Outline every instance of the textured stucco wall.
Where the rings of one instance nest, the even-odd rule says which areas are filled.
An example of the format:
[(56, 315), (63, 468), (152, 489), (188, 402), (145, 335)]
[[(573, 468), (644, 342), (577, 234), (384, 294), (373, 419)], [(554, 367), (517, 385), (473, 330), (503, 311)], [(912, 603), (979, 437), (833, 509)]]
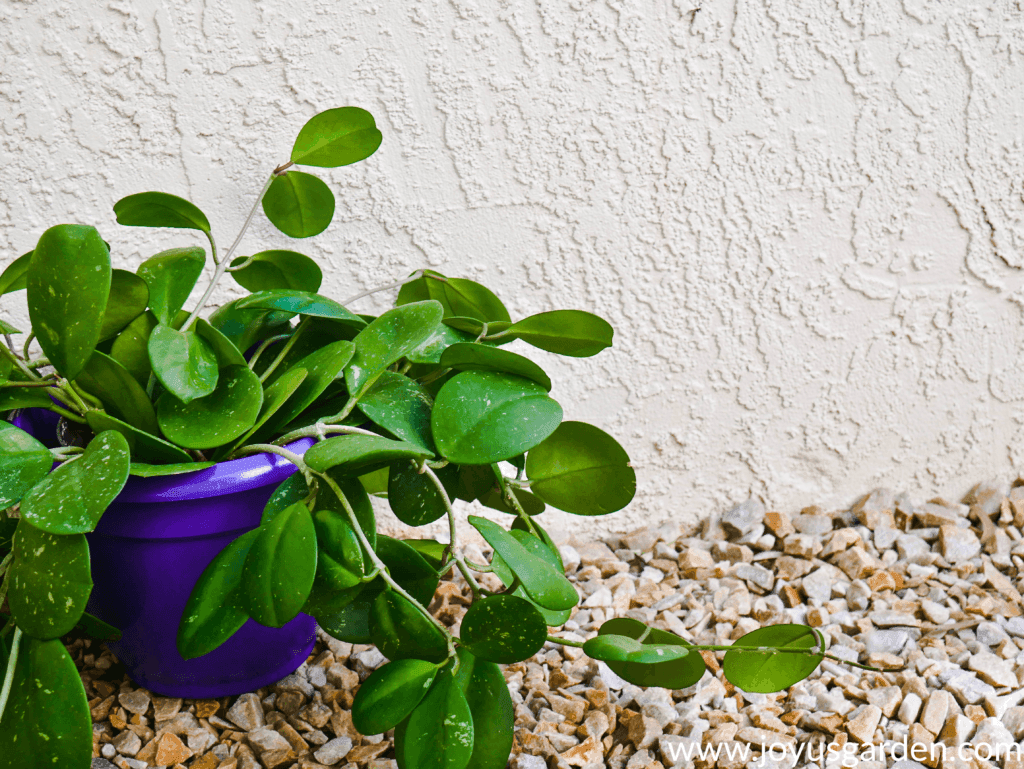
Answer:
[[(291, 246), (320, 260), (329, 274), (324, 291), (339, 298), (426, 266), (486, 282), (503, 296), (515, 316), (565, 306), (600, 312), (617, 328), (615, 348), (595, 358), (568, 362), (539, 352), (569, 418), (590, 420), (621, 438), (639, 471), (639, 494), (626, 512), (585, 523), (594, 532), (707, 514), (755, 493), (777, 508), (846, 504), (876, 484), (907, 490), (915, 497), (955, 496), (990, 475), (1012, 478), (1024, 462), (1024, 378), (1020, 377), (1024, 299), (1024, 3), (1016, 0), (415, 0), (338, 3), (332, 0), (195, 0), (74, 2), (10, 0), (0, 3), (0, 261), (27, 251), (47, 225), (75, 221), (97, 225), (128, 269), (161, 248), (194, 242), (192, 235), (117, 227), (110, 206), (121, 195), (156, 188), (189, 197), (208, 213), (223, 244), (233, 239), (265, 173), (286, 158), (297, 128), (316, 111), (352, 103), (373, 111), (386, 139), (370, 162), (324, 174), (340, 199), (335, 221), (327, 233), (305, 242), (290, 241), (259, 220), (240, 252)], [(24, 308), (7, 301), (4, 310), (23, 322)]]

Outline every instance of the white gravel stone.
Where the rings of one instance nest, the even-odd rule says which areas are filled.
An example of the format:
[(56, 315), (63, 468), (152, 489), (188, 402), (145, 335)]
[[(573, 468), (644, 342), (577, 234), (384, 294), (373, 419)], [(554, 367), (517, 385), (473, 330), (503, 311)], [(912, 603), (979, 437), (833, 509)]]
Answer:
[(338, 763), (349, 753), (353, 746), (353, 742), (348, 736), (342, 736), (331, 740), (315, 751), (313, 755), (319, 763), (326, 765), (333, 765)]

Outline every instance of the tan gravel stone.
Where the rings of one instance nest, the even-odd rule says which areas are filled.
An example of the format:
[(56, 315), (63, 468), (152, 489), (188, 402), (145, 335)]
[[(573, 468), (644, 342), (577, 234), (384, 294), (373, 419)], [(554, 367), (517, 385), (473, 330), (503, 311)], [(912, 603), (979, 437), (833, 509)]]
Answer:
[(882, 715), (882, 711), (877, 706), (869, 704), (863, 708), (857, 716), (847, 722), (846, 729), (850, 736), (862, 744), (873, 744), (873, 737)]
[(832, 561), (852, 580), (861, 579), (870, 575), (880, 568), (880, 563), (861, 548), (853, 547), (836, 556)]
[(168, 766), (186, 761), (192, 757), (193, 753), (181, 740), (177, 735), (166, 733), (158, 740), (155, 760), (157, 765)]
[(582, 767), (588, 764), (602, 761), (603, 755), (603, 747), (599, 740), (594, 737), (589, 737), (580, 743), (559, 754), (559, 760), (570, 766), (577, 766)]
[(931, 691), (920, 717), (920, 722), (933, 736), (937, 736), (945, 723), (951, 702), (951, 696), (947, 691)]

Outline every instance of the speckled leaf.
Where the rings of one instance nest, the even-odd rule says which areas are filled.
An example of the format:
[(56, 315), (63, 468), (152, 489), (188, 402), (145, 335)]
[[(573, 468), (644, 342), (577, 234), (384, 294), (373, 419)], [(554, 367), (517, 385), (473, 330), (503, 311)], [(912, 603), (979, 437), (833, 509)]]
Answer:
[(507, 322), (511, 319), (507, 310), (497, 296), (486, 287), (471, 280), (459, 278), (445, 278), (441, 279), (427, 278), (426, 285), (430, 298), (439, 302), (445, 307), (445, 317), (466, 317), (488, 322)]
[(153, 372), (167, 390), (184, 403), (210, 395), (216, 387), (218, 379), (218, 367), (215, 354), (208, 343), (192, 331), (180, 331), (162, 324), (154, 328), (148, 340), (148, 350)]
[(100, 433), (106, 430), (114, 430), (121, 434), (127, 441), (132, 458), (145, 462), (160, 463), (183, 463), (192, 461), (190, 455), (182, 449), (155, 436), (140, 430), (126, 423), (100, 411), (89, 411), (86, 415), (86, 421), (95, 433)]
[(49, 473), (53, 463), (53, 456), (45, 446), (28, 433), (5, 421), (0, 421), (0, 511), (18, 503), (26, 493)]
[(407, 377), (396, 372), (384, 371), (359, 400), (359, 409), (376, 424), (403, 440), (420, 446), (433, 453), (434, 447), (431, 435), (430, 416), (434, 401), (423, 387)]
[(249, 257), (238, 257), (232, 261), (231, 266), (236, 267), (251, 259), (245, 268), (230, 271), (230, 275), (237, 283), (251, 292), (281, 289), (292, 289), (311, 292), (319, 291), (322, 280), (322, 271), (315, 261), (300, 253), (288, 250), (269, 250), (257, 253)]
[(275, 177), (262, 200), (263, 211), (272, 224), (291, 238), (307, 238), (321, 233), (330, 225), (335, 209), (335, 198), (329, 187), (316, 176), (298, 171), (288, 171)]
[(120, 630), (95, 616), (87, 612), (84, 612), (76, 627), (94, 639), (102, 641), (113, 641), (120, 640), (122, 634)]
[(243, 567), (253, 542), (260, 534), (260, 529), (253, 529), (236, 538), (207, 565), (193, 588), (183, 613), (177, 632), (176, 642), (178, 651), (184, 659), (192, 659), (207, 654), (228, 640), (248, 619), (241, 587)]
[[(725, 678), (743, 691), (759, 693), (771, 693), (783, 690), (808, 677), (818, 666), (824, 658), (824, 640), (818, 631), (806, 625), (792, 624), (780, 624), (757, 629), (742, 636), (733, 642), (733, 648), (726, 652), (722, 665)], [(779, 652), (767, 652), (755, 651), (760, 647), (774, 647), (808, 649), (819, 649), (821, 653), (808, 655)], [(754, 647), (752, 651), (741, 651), (739, 647)]]
[(151, 401), (142, 386), (125, 367), (111, 357), (95, 350), (84, 369), (74, 381), (84, 390), (99, 399), (109, 414), (146, 432), (154, 433), (158, 431), (156, 415)]
[(469, 516), (468, 520), (481, 534), (512, 571), (520, 580), (528, 595), (541, 606), (555, 611), (569, 609), (578, 604), (579, 598), (576, 589), (565, 577), (563, 573), (559, 573), (545, 560), (526, 549), (513, 534), (505, 530), (495, 523), (476, 516)]
[(209, 233), (211, 228), (208, 219), (199, 208), (187, 200), (167, 193), (150, 191), (131, 195), (118, 200), (113, 207), (118, 223), (128, 226), (160, 227), (193, 229)]
[(150, 308), (162, 324), (169, 325), (177, 312), (182, 309), (202, 273), (205, 264), (206, 256), (204, 249), (197, 247), (188, 247), (165, 250), (144, 261), (135, 272), (148, 284), (150, 295)]
[[(700, 680), (706, 669), (704, 661), (700, 654), (693, 653), (674, 660), (646, 664), (624, 661), (611, 661), (607, 663), (613, 672), (629, 682), (639, 686), (659, 686), (671, 689), (687, 688)], [(658, 645), (663, 644), (683, 646), (691, 646), (685, 640), (667, 631), (656, 628), (649, 628), (640, 621), (628, 618), (615, 618), (604, 622), (599, 631), (600, 635), (622, 636), (637, 639), (646, 633), (643, 644)]]
[(359, 316), (352, 313), (336, 301), (309, 291), (277, 289), (256, 292), (236, 302), (236, 307), (241, 310), (251, 309), (280, 311), (308, 316), (338, 320), (362, 327), (366, 323)]
[(27, 275), (33, 252), (31, 251), (20, 256), (7, 266), (0, 275), (0, 296), (9, 293), (27, 288)]
[(509, 328), (509, 335), (522, 340), (538, 348), (558, 354), (575, 357), (590, 357), (612, 345), (613, 331), (611, 325), (601, 318), (588, 312), (573, 310), (556, 310), (531, 316), (515, 323)]
[(10, 388), (0, 390), (0, 413), (17, 409), (28, 408), (48, 408), (55, 405), (43, 388)]
[[(485, 493), (477, 497), (482, 504), (492, 509), (518, 516), (518, 512), (505, 498), (497, 486), (491, 488)], [(532, 516), (542, 514), (545, 509), (544, 503), (534, 495), (523, 489), (512, 488), (512, 492), (519, 503), (527, 514)]]
[(254, 425), (244, 434), (226, 451), (225, 455), (235, 448), (250, 442), (262, 442), (258, 440), (249, 441), (251, 437), (260, 431), (279, 411), (293, 395), (307, 377), (306, 369), (296, 367), (291, 369), (264, 388), (262, 405)]
[(110, 357), (117, 361), (143, 386), (147, 384), (152, 368), (149, 360), (148, 347), (148, 340), (151, 333), (158, 323), (155, 315), (151, 312), (147, 311), (131, 322), (118, 336), (110, 349)]
[(452, 676), (449, 665), (439, 673), (427, 695), (411, 713), (403, 735), (402, 751), (406, 767), (418, 769), (465, 769), (472, 755), (474, 743), (474, 726), (471, 712), (465, 695)]
[(613, 438), (598, 428), (583, 422), (564, 422), (545, 440), (529, 452), (526, 464), (526, 473), (531, 482), (531, 491), (544, 501), (562, 510), (579, 515), (603, 515), (622, 509), (633, 499), (636, 487), (636, 473), (630, 465), (629, 456)]
[[(529, 550), (549, 561), (559, 572), (564, 573), (565, 569), (558, 548), (546, 530), (535, 520), (529, 521), (539, 534), (533, 534), (525, 520), (521, 517), (517, 517), (512, 523), (510, 534), (514, 537)], [(534, 542), (538, 539), (546, 547), (546, 551), (542, 548), (536, 548)], [(523, 534), (515, 534), (516, 530)], [(548, 557), (549, 552), (554, 558)]]
[(366, 735), (380, 734), (394, 727), (408, 716), (428, 692), (438, 672), (437, 665), (421, 659), (402, 659), (389, 662), (378, 668), (360, 685), (351, 708), (353, 724), (360, 733)]
[(354, 350), (353, 343), (349, 341), (339, 341), (328, 344), (297, 361), (290, 370), (271, 382), (272, 386), (289, 376), (289, 372), (295, 370), (306, 371), (305, 375), (286, 402), (277, 409), (275, 413), (267, 415), (264, 425), (253, 433), (253, 442), (262, 442), (300, 415), (334, 382), (351, 358)]
[(291, 330), (288, 320), (296, 313), (270, 310), (238, 309), (238, 303), (243, 300), (239, 298), (220, 307), (209, 316), (209, 322), (240, 350), (246, 351), (256, 343), (287, 332)]
[(194, 328), (195, 333), (209, 344), (220, 368), (237, 365), (243, 366), (248, 365), (242, 353), (229, 339), (203, 319), (197, 319)]
[(216, 462), (209, 461), (205, 462), (191, 462), (161, 465), (133, 462), (128, 475), (132, 476), (149, 478), (183, 474), (200, 471), (214, 466)]
[[(366, 492), (357, 479), (343, 476), (333, 470), (328, 470), (326, 474), (334, 481), (345, 497), (372, 548), (376, 548), (376, 521), (372, 504)], [(294, 503), (309, 497), (309, 488), (301, 474), (296, 472), (280, 484), (272, 494), (264, 509), (261, 519), (261, 525), (265, 524), (274, 516)], [(329, 485), (324, 482), (319, 482), (313, 509), (315, 511), (322, 509), (344, 512), (344, 506)]]
[(372, 155), (380, 145), (382, 137), (370, 112), (357, 107), (349, 106), (327, 110), (319, 113), (306, 122), (296, 138), (289, 160), (297, 164), (332, 168), (355, 163)]
[(495, 663), (475, 658), (471, 652), (464, 648), (459, 648), (457, 652), (460, 662), (459, 670), (455, 677), (457, 684), (462, 689), (470, 708), (474, 729), (473, 752), (466, 769), (504, 769), (509, 759), (514, 739), (514, 706), (501, 669)]
[(89, 550), (84, 534), (61, 535), (49, 533), (33, 526), (23, 517), (15, 533), (13, 550), (14, 558), (9, 574), (11, 579), (8, 599), (11, 612), (15, 622), (27, 634), (40, 639), (57, 638), (69, 632), (81, 618), (92, 589)]
[(317, 541), (318, 553), (316, 579), (321, 581), (325, 587), (335, 590), (344, 590), (360, 583), (364, 574), (363, 550), (356, 534), (345, 514), (327, 509), (319, 509), (314, 513), (313, 518)]
[(101, 433), (91, 440), (81, 457), (58, 467), (26, 494), (21, 503), (21, 515), (37, 528), (53, 534), (75, 534), (93, 531), (101, 516), (124, 486), (128, 477), (130, 462), (129, 446), (125, 438), (116, 431), (109, 430)]
[[(370, 642), (369, 618), (371, 609), (376, 598), (386, 587), (382, 579), (378, 578), (371, 582), (342, 593), (346, 602), (343, 607), (325, 612), (315, 607), (310, 608), (319, 626), (330, 635), (340, 641), (365, 644)], [(351, 592), (358, 591), (353, 599), (348, 602)]]
[[(517, 519), (513, 523), (513, 529), (508, 533), (513, 537), (529, 552), (548, 563), (556, 572), (564, 574), (565, 568), (554, 544), (548, 545), (527, 531), (517, 529), (516, 524), (522, 519)], [(569, 609), (554, 611), (536, 603), (521, 584), (511, 594), (530, 601), (540, 613), (549, 627), (559, 627), (569, 620), (573, 609)], [(492, 565), (495, 573), (507, 588), (513, 583), (515, 576), (499, 554), (493, 554)]]
[(96, 229), (90, 226), (66, 224), (52, 227), (44, 232), (36, 246), (27, 273), (27, 300), (30, 319), (40, 347), (59, 373), (70, 379), (75, 378), (86, 364), (100, 337), (111, 280), (110, 253)]
[(355, 338), (355, 353), (344, 377), (350, 393), (354, 397), (360, 398), (386, 368), (415, 349), (430, 337), (438, 327), (443, 313), (442, 307), (437, 302), (427, 301), (403, 305), (390, 310), (377, 318), (364, 328)]
[(543, 647), (547, 637), (547, 626), (542, 616), (528, 600), (512, 595), (494, 595), (474, 602), (463, 618), (460, 634), (461, 641), (476, 657), (493, 662), (508, 664), (528, 659)]
[(377, 554), (387, 566), (391, 575), (399, 585), (409, 593), (413, 598), (424, 606), (428, 606), (433, 598), (439, 583), (438, 575), (421, 554), (403, 541), (382, 535), (378, 535)]
[(233, 365), (222, 370), (215, 389), (211, 394), (185, 403), (170, 393), (162, 394), (157, 403), (157, 417), (161, 430), (168, 439), (185, 448), (204, 449), (217, 447), (235, 439), (251, 428), (255, 424), (263, 399), (263, 390), (258, 378), (246, 365)]
[[(397, 462), (391, 466), (388, 483), (388, 501), (392, 511), (399, 520), (408, 525), (416, 527), (428, 524), (444, 516), (447, 511), (447, 506), (440, 491), (427, 473), (419, 473), (417, 463), (411, 462)], [(454, 480), (450, 471), (443, 476), (438, 473), (444, 487), (446, 478), (449, 484), (446, 490), (449, 500), (453, 497)]]
[(419, 346), (405, 354), (406, 359), (416, 364), (439, 366), (441, 357), (446, 349), (455, 344), (471, 342), (477, 337), (449, 327), (442, 322)]
[(259, 535), (252, 544), (245, 562), (242, 579), (247, 600), (246, 605), (250, 616), (258, 622), (268, 627), (281, 627), (297, 615), (308, 597), (315, 575), (317, 559), (316, 535), (309, 509), (301, 502), (296, 502), (259, 527)]
[(438, 451), (447, 459), (458, 464), (489, 464), (510, 458), (536, 446), (557, 428), (562, 418), (561, 406), (549, 397), (543, 387), (532, 381), (509, 374), (466, 370), (446, 383), (438, 394), (432, 414), (432, 432)]
[(60, 639), (42, 640), (26, 636), (21, 638), (10, 694), (0, 728), (0, 766), (4, 769), (39, 769), (55, 767), (62, 769), (83, 769), (89, 766), (92, 754), (92, 731), (90, 713), (85, 690), (74, 662)]
[(145, 312), (149, 301), (149, 290), (145, 281), (135, 274), (124, 270), (114, 269), (111, 274), (111, 284), (100, 334), (100, 341), (111, 339), (135, 319)]
[(303, 457), (309, 467), (318, 472), (333, 468), (338, 472), (351, 476), (361, 475), (379, 467), (388, 465), (403, 459), (424, 459), (430, 457), (430, 453), (416, 445), (402, 441), (397, 441), (377, 436), (355, 435), (346, 435), (327, 439), (318, 443), (309, 449)]
[(502, 372), (523, 377), (539, 384), (548, 392), (551, 388), (551, 380), (539, 366), (529, 359), (510, 351), (502, 350), (483, 344), (468, 342), (451, 345), (445, 350), (440, 359), (440, 366), (452, 368), (456, 370), (472, 370)]
[(371, 639), (385, 657), (391, 660), (411, 658), (440, 662), (447, 656), (447, 646), (445, 638), (437, 626), (427, 619), (424, 615), (412, 602), (393, 590), (386, 590), (377, 596), (371, 609), (369, 626)]

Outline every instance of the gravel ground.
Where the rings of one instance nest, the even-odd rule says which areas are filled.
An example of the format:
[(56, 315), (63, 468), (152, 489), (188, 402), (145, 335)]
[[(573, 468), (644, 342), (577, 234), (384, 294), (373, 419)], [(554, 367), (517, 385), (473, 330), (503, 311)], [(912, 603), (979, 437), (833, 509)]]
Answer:
[[(585, 641), (607, 618), (626, 615), (671, 631), (694, 643), (723, 644), (765, 624), (801, 622), (821, 629), (833, 655), (883, 668), (880, 674), (825, 661), (809, 679), (780, 694), (745, 694), (723, 680), (718, 664), (724, 653), (704, 653), (710, 671), (685, 691), (634, 687), (575, 648), (549, 644), (529, 661), (504, 667), (516, 709), (516, 743), (510, 765), (514, 769), (665, 769), (669, 767), (787, 769), (797, 766), (1001, 767), (1024, 769), (1024, 688), (1024, 480), (1017, 488), (982, 483), (958, 503), (935, 498), (924, 504), (879, 488), (845, 512), (809, 507), (797, 513), (770, 511), (753, 499), (688, 531), (671, 524), (586, 543), (559, 543), (568, 573), (583, 596), (561, 636)], [(343, 769), (396, 767), (389, 735), (362, 738), (352, 727), (349, 709), (358, 684), (385, 660), (376, 648), (342, 643), (321, 634), (312, 656), (295, 674), (264, 690), (220, 700), (173, 700), (136, 688), (103, 645), (77, 639), (70, 645), (87, 687), (94, 721), (94, 769), (168, 767), (175, 769)], [(443, 582), (433, 608), (447, 624), (458, 625), (468, 603), (469, 587), (459, 578)], [(899, 757), (904, 743), (921, 762)], [(484, 560), (470, 548), (470, 560)]]

